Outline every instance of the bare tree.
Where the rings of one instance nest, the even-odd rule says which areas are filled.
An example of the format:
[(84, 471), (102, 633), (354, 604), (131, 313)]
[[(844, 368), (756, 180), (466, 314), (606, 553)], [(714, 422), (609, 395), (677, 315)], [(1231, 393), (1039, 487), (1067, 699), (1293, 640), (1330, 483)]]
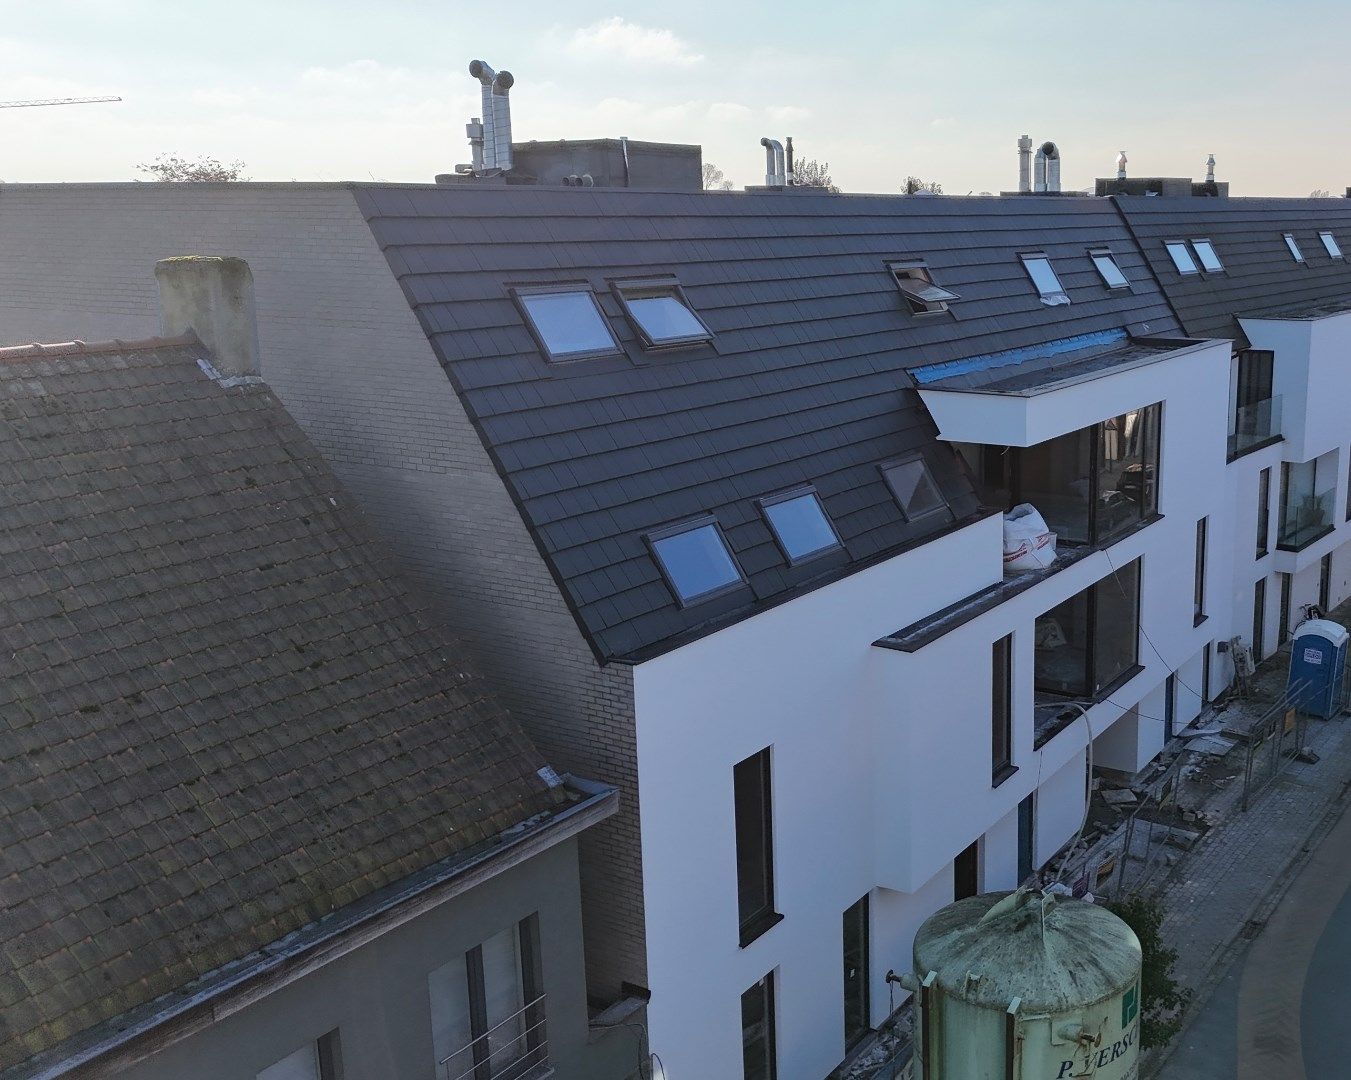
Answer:
[(1330, 191), (1326, 189), (1315, 189), (1309, 193), (1309, 198), (1331, 198), (1332, 196)]
[(912, 175), (907, 176), (902, 186), (902, 193), (911, 195), (923, 192), (936, 195), (943, 194), (942, 184), (934, 181), (925, 181), (918, 177)]
[(814, 159), (794, 159), (793, 180), (795, 186), (820, 189), (837, 194), (840, 190), (833, 182), (829, 169), (829, 163), (820, 163)]
[(733, 187), (733, 182), (725, 177), (724, 172), (712, 162), (704, 162), (702, 167), (703, 171), (703, 189), (710, 190), (730, 191)]
[(250, 178), (242, 175), (245, 166), (242, 161), (223, 163), (211, 157), (203, 156), (195, 160), (189, 160), (173, 154), (161, 154), (151, 163), (137, 165), (138, 171), (149, 174), (156, 182), (221, 182), (244, 181)]

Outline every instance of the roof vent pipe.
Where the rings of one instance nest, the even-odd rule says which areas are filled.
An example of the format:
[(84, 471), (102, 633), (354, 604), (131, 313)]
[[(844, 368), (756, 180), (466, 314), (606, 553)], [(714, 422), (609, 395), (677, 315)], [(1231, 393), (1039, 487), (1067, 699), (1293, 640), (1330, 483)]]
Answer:
[(1206, 162), (1207, 166), (1206, 181), (1209, 185), (1215, 183), (1215, 158), (1213, 154), (1210, 154)]
[(499, 71), (492, 81), (493, 122), (496, 152), (495, 163), (496, 167), (502, 170), (511, 170), (513, 163), (512, 130), (508, 92), (514, 84), (514, 78), (509, 71)]
[(788, 185), (793, 185), (795, 181), (794, 159), (793, 142), (792, 137), (786, 137), (785, 142), (785, 180)]
[(1032, 192), (1032, 141), (1028, 135), (1024, 134), (1018, 139), (1019, 173), (1019, 179), (1018, 190), (1023, 193)]
[(1119, 152), (1116, 163), (1117, 165), (1117, 178), (1124, 181), (1127, 177), (1127, 165), (1128, 159), (1124, 149)]
[(761, 138), (761, 144), (766, 150), (766, 186), (771, 188), (786, 186), (784, 160), (784, 151), (782, 145), (778, 140), (766, 138)]
[(1035, 159), (1035, 191), (1047, 193), (1056, 193), (1060, 192), (1060, 155), (1055, 144), (1049, 141), (1042, 144), (1037, 151)]
[(471, 171), (476, 174), (482, 172), (484, 168), (484, 125), (479, 117), (473, 117), (466, 126), (466, 131), (471, 149)]
[(484, 127), (482, 156), (484, 169), (496, 168), (496, 153), (495, 122), (492, 95), (496, 72), (483, 60), (473, 60), (469, 66), (469, 74), (481, 82), (481, 99), (482, 121)]

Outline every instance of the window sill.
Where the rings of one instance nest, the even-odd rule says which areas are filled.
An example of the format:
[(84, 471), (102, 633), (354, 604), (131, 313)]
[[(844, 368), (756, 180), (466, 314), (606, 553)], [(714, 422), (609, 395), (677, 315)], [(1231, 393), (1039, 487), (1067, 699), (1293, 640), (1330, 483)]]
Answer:
[(992, 789), (996, 789), (1002, 785), (1019, 771), (1017, 767), (1010, 764), (1002, 766), (993, 772), (992, 777)]
[(784, 919), (781, 913), (770, 911), (757, 916), (740, 929), (739, 947), (744, 949)]

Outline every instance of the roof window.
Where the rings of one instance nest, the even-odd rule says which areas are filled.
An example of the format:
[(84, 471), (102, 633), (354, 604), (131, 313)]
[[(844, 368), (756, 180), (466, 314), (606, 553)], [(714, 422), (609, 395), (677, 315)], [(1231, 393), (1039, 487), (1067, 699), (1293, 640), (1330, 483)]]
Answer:
[(651, 534), (647, 538), (666, 580), (682, 606), (711, 598), (741, 584), (744, 579), (739, 568), (733, 559), (715, 519), (706, 517)]
[(516, 292), (516, 297), (540, 346), (550, 361), (564, 361), (619, 352), (619, 346), (597, 304), (594, 294), (586, 287), (567, 287)]
[(1178, 273), (1183, 275), (1198, 274), (1199, 270), (1185, 242), (1181, 241), (1166, 241), (1165, 245), (1168, 252)]
[(1210, 274), (1224, 271), (1223, 265), (1211, 242), (1207, 239), (1198, 239), (1191, 242), (1203, 269)]
[(762, 500), (761, 507), (781, 548), (791, 564), (803, 561), (840, 546), (840, 541), (813, 489), (800, 489)]
[(918, 456), (909, 459), (882, 465), (881, 470), (907, 521), (911, 522), (947, 509), (947, 505), (924, 460)]
[(1129, 283), (1110, 250), (1100, 249), (1089, 252), (1091, 259), (1109, 289), (1127, 288)]
[(947, 311), (949, 302), (959, 299), (958, 295), (935, 284), (928, 269), (921, 264), (889, 264), (889, 268), (911, 313), (916, 314), (933, 314)]
[(1284, 239), (1285, 243), (1295, 261), (1304, 265), (1306, 261), (1297, 242), (1291, 233), (1284, 233)]
[(1344, 256), (1336, 239), (1330, 231), (1320, 231), (1319, 236), (1329, 256), (1333, 259), (1343, 260)]
[(1070, 303), (1069, 298), (1052, 267), (1048, 257), (1043, 253), (1033, 253), (1020, 256), (1027, 271), (1039, 293), (1042, 303), (1052, 306)]
[(712, 333), (692, 309), (679, 285), (674, 282), (631, 282), (616, 284), (615, 289), (630, 319), (647, 348), (673, 347), (706, 342), (712, 339)]

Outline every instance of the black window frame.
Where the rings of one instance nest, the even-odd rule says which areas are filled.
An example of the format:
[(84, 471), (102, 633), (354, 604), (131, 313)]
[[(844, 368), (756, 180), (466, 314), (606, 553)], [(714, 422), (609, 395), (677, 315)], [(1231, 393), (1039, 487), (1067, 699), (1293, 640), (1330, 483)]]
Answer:
[(1330, 594), (1332, 569), (1331, 562), (1333, 553), (1329, 552), (1324, 554), (1320, 560), (1320, 572), (1318, 605), (1320, 612), (1326, 615), (1330, 608)]
[[(1048, 699), (1099, 701), (1140, 671), (1140, 639), (1142, 635), (1143, 557), (1138, 556), (1043, 612), (1037, 618), (1047, 615), (1064, 605), (1085, 596), (1084, 624), (1088, 631), (1084, 645), (1084, 679), (1081, 690), (1049, 687), (1037, 680), (1037, 666), (1034, 659), (1034, 690)], [(1102, 603), (1101, 590), (1108, 588), (1122, 590), (1121, 576), (1128, 571), (1134, 572), (1134, 597), (1128, 597), (1133, 607), (1135, 621), (1130, 661), (1108, 677), (1099, 679), (1099, 608)]]
[[(871, 958), (870, 894), (866, 894), (844, 911), (842, 918), (842, 958), (845, 970), (843, 974), (843, 1002), (845, 1046), (847, 1054), (874, 1031), (871, 1025)], [(859, 1016), (859, 1023), (851, 1028), (848, 968), (850, 955), (849, 942), (851, 919), (858, 933), (859, 973), (856, 982), (859, 992), (855, 1010)]]
[[(1018, 256), (1025, 272), (1036, 290), (1042, 304), (1049, 306), (1069, 305), (1071, 301), (1068, 292), (1055, 269), (1048, 254), (1043, 251), (1033, 251), (1031, 252), (1020, 252)], [(1044, 262), (1048, 270), (1058, 286), (1058, 291), (1044, 292), (1037, 282), (1029, 264), (1037, 261)]]
[(1196, 523), (1193, 602), (1194, 600), (1194, 627), (1199, 626), (1206, 620), (1206, 579), (1208, 547), (1208, 516), (1198, 519)]
[[(725, 595), (747, 586), (748, 580), (716, 516), (708, 514), (643, 533), (643, 539), (668, 588), (682, 609), (691, 607)], [(736, 580), (696, 595), (685, 597), (662, 556), (658, 544), (663, 540), (710, 526), (713, 527), (737, 575)]]
[[(1219, 255), (1212, 241), (1207, 237), (1192, 239), (1191, 244), (1193, 259), (1204, 274), (1220, 274), (1226, 272), (1223, 260)], [(1199, 245), (1204, 245), (1213, 257), (1216, 265), (1212, 268), (1207, 266)]]
[(1035, 789), (1017, 803), (1017, 862), (1018, 884), (1023, 885), (1041, 869), (1037, 864), (1037, 790)]
[(1257, 526), (1256, 559), (1261, 559), (1270, 554), (1271, 524), (1270, 520), (1272, 473), (1272, 469), (1269, 465), (1260, 471), (1258, 479), (1259, 486), (1257, 510), (1258, 515)]
[(1329, 258), (1340, 261), (1344, 261), (1346, 257), (1334, 233), (1330, 230), (1319, 230), (1319, 237)]
[[(1110, 248), (1102, 247), (1087, 250), (1089, 257), (1103, 281), (1105, 287), (1110, 290), (1130, 289), (1130, 282)], [(1122, 280), (1119, 284), (1114, 284), (1109, 280), (1100, 263), (1100, 259), (1105, 260), (1114, 268)]]
[(1009, 634), (995, 641), (991, 647), (991, 681), (992, 691), (991, 714), (991, 787), (998, 787), (1018, 771), (1013, 762), (1013, 654), (1014, 636)]
[(980, 894), (980, 872), (981, 838), (979, 837), (956, 855), (953, 861), (953, 898), (954, 902)]
[(1345, 493), (1346, 497), (1345, 516), (1344, 521), (1351, 521), (1351, 450), (1348, 451), (1348, 468), (1346, 489)]
[(1278, 628), (1277, 643), (1278, 647), (1290, 638), (1290, 615), (1293, 573), (1278, 572), (1278, 577), (1280, 581), (1280, 608), (1278, 614)]
[[(950, 313), (949, 303), (959, 300), (961, 296), (936, 283), (927, 264), (921, 260), (893, 260), (885, 264), (910, 315), (920, 317)], [(906, 280), (920, 281), (945, 294), (942, 299), (926, 300), (905, 285)]]
[(1287, 232), (1283, 234), (1283, 240), (1288, 252), (1296, 263), (1301, 265), (1308, 266), (1307, 259), (1303, 254), (1302, 249), (1292, 232)]
[[(644, 350), (654, 352), (677, 350), (713, 343), (715, 336), (703, 318), (690, 302), (680, 282), (673, 278), (643, 278), (639, 279), (615, 279), (610, 282), (611, 290), (620, 305), (626, 319)], [(702, 333), (658, 340), (652, 337), (630, 306), (630, 300), (650, 298), (663, 295), (673, 297), (684, 307), (702, 328)]]
[[(838, 531), (826, 510), (819, 493), (813, 485), (807, 484), (757, 499), (756, 504), (767, 524), (781, 553), (790, 566), (797, 566), (829, 554), (842, 548), (843, 544)], [(769, 507), (799, 500), (803, 498), (812, 498), (834, 539), (832, 543), (812, 551), (795, 556), (790, 550), (769, 512)]]
[[(1191, 276), (1200, 274), (1200, 265), (1185, 239), (1176, 239), (1174, 240), (1163, 240), (1165, 250), (1176, 272), (1181, 276)], [(1190, 269), (1184, 268), (1174, 251), (1174, 247), (1180, 248), (1187, 261), (1190, 265)]]
[[(601, 306), (596, 291), (588, 281), (510, 286), (508, 291), (537, 347), (547, 363), (562, 365), (585, 360), (625, 355), (610, 320)], [(530, 296), (575, 294), (588, 296), (600, 321), (611, 339), (611, 348), (579, 350), (567, 353), (556, 353), (550, 348), (544, 335), (530, 311), (526, 300)]]
[(1266, 592), (1267, 579), (1264, 575), (1254, 582), (1254, 594), (1252, 637), (1251, 646), (1253, 663), (1260, 663), (1265, 655)]
[[(945, 514), (951, 519), (955, 518), (950, 502), (936, 479), (923, 452), (915, 452), (879, 463), (878, 468), (906, 524), (914, 524), (929, 518)], [(908, 511), (890, 475), (890, 471), (912, 463), (919, 463), (930, 485), (939, 498), (939, 505), (921, 513), (913, 515)]]
[[(528, 1054), (538, 1049), (544, 1038), (542, 1021), (544, 1017), (543, 986), (538, 912), (533, 912), (514, 923), (520, 968), (519, 975), (522, 1000), (526, 1003), (521, 1015), (522, 1033), (519, 1037), (524, 1043)], [(468, 949), (464, 956), (469, 1020), (474, 1080), (492, 1080), (491, 1048), (486, 1037), (492, 1029), (488, 1024), (486, 992), (482, 955), (482, 943)]]
[[(766, 747), (733, 765), (733, 815), (737, 892), (739, 946), (744, 949), (783, 919), (775, 904), (776, 885), (774, 869), (773, 784), (772, 747)], [(762, 902), (753, 908), (746, 906), (747, 885), (743, 871), (742, 837), (753, 832), (759, 833), (757, 841), (761, 848), (760, 857), (755, 861), (758, 865), (759, 888), (763, 894)], [(742, 783), (754, 784), (761, 812), (758, 821), (743, 824)]]
[(748, 996), (758, 994), (761, 998), (763, 1037), (765, 1045), (766, 1070), (762, 1078), (752, 1078), (752, 1080), (777, 1080), (777, 1041), (776, 992), (776, 970), (771, 970), (744, 991), (740, 997), (743, 1047), (743, 1078), (747, 1078), (746, 1067), (746, 1016)]

